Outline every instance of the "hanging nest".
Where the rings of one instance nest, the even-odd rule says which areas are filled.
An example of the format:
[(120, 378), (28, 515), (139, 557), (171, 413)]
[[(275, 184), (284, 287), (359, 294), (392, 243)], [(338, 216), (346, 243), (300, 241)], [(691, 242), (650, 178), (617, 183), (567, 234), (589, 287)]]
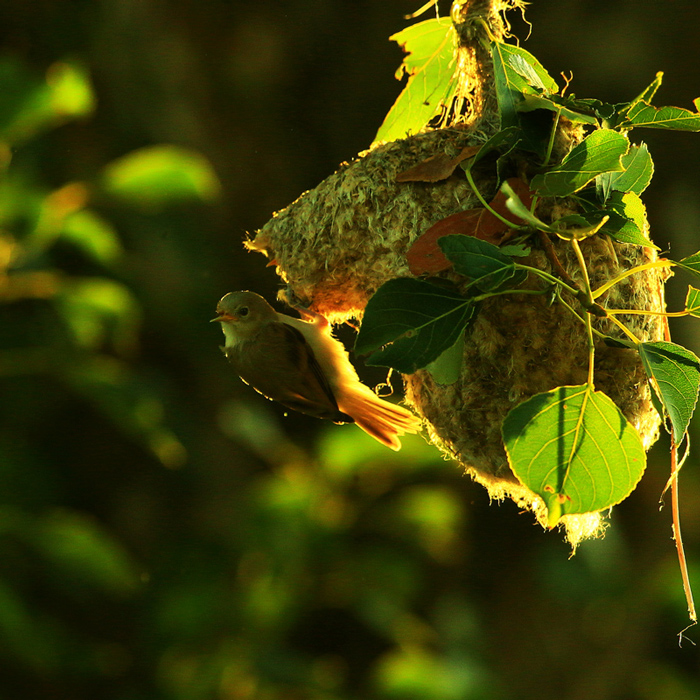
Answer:
[[(273, 258), (285, 283), (287, 300), (309, 307), (336, 323), (361, 316), (368, 300), (381, 285), (391, 279), (412, 276), (406, 257), (411, 244), (434, 224), (457, 212), (481, 206), (461, 171), (437, 182), (397, 182), (397, 175), (440, 153), (455, 159), (465, 147), (481, 145), (499, 129), (490, 56), (475, 37), (481, 19), (485, 19), (497, 39), (507, 30), (500, 11), (521, 5), (515, 0), (508, 2), (456, 2), (452, 10), (459, 39), (458, 56), (459, 98), (468, 106), (459, 123), (379, 145), (363, 153), (277, 214), (246, 245)], [(407, 402), (424, 418), (429, 439), (462, 466), (497, 499), (508, 497), (531, 510), (544, 525), (546, 513), (543, 501), (518, 481), (509, 468), (501, 436), (501, 423), (512, 408), (537, 393), (587, 382), (588, 341), (582, 324), (562, 306), (542, 296), (512, 294), (488, 299), (467, 331), (461, 375), (452, 385), (440, 385), (426, 369), (404, 376)], [(660, 418), (652, 403), (645, 372), (635, 351), (596, 342), (595, 387), (609, 395), (638, 431), (647, 450), (658, 437)], [(580, 242), (593, 289), (626, 270), (657, 259), (656, 249), (615, 242), (599, 235)], [(664, 312), (664, 282), (669, 272), (653, 269), (627, 277), (598, 300), (603, 307)], [(564, 516), (567, 538), (574, 543), (603, 531), (599, 512)], [(665, 339), (662, 317), (632, 315), (619, 318), (644, 342)], [(553, 239), (553, 248), (568, 276), (580, 283), (582, 274), (569, 242)], [(580, 128), (564, 121), (559, 126), (555, 148), (560, 158), (583, 137)], [(529, 256), (517, 261), (556, 274), (550, 254), (533, 237)], [(538, 218), (550, 223), (576, 210), (564, 200), (553, 205), (544, 201), (537, 209)], [(485, 197), (498, 187), (492, 172), (473, 170), (476, 185)], [(610, 336), (619, 337), (620, 332), (608, 321), (595, 320), (597, 329)], [(448, 270), (439, 275), (463, 286), (465, 279)], [(527, 179), (528, 162), (518, 164), (518, 175)], [(523, 286), (542, 284), (531, 278)]]

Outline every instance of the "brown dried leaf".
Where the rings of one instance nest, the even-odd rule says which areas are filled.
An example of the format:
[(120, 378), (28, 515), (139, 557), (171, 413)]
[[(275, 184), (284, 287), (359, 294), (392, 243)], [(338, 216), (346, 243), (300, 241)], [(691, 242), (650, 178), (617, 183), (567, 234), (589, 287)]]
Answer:
[(435, 223), (413, 243), (407, 254), (407, 263), (412, 274), (417, 275), (425, 273), (433, 274), (449, 268), (453, 265), (443, 254), (437, 242), (440, 237), (453, 234), (475, 235), (483, 209), (473, 209), (457, 212)]
[(478, 146), (466, 146), (456, 157), (452, 158), (443, 153), (440, 153), (429, 157), (417, 165), (410, 168), (396, 175), (396, 182), (437, 182), (446, 179), (451, 176), (458, 165), (464, 160), (475, 155), (481, 147)]

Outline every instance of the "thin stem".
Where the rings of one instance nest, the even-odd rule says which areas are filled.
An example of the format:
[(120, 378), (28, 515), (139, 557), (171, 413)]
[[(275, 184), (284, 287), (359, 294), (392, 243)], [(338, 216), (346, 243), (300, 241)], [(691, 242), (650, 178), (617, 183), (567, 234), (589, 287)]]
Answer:
[(631, 275), (641, 272), (648, 269), (667, 267), (670, 267), (675, 264), (673, 261), (667, 260), (660, 260), (648, 263), (629, 269), (615, 278), (602, 285), (592, 293), (592, 298), (596, 299), (612, 287)]
[(639, 345), (641, 342), (625, 325), (612, 316), (610, 316), (609, 320), (625, 333), (635, 345)]
[(548, 165), (552, 152), (558, 126), (561, 114), (561, 108), (556, 113), (556, 114), (547, 149), (543, 166), (544, 168)]
[(538, 268), (533, 267), (516, 263), (515, 262), (515, 267), (538, 275), (550, 282), (569, 291), (572, 295), (576, 296), (580, 290), (572, 287), (560, 279)]
[(687, 310), (676, 312), (670, 312), (650, 311), (634, 309), (606, 309), (607, 313), (611, 315), (619, 314), (660, 316), (668, 318), (675, 317), (683, 317), (690, 314)]
[[(594, 384), (594, 369), (595, 347), (593, 336), (591, 314), (587, 313), (585, 317), (589, 354), (588, 383), (593, 390)], [(578, 240), (572, 239), (571, 244), (577, 257), (584, 281), (584, 292), (589, 303), (589, 305), (593, 305), (593, 300), (590, 286), (590, 282), (586, 265)]]
[(482, 205), (493, 215), (505, 224), (512, 229), (520, 229), (521, 227), (515, 224), (496, 212), (484, 198), (478, 189), (475, 183), (472, 175), (470, 169), (466, 169), (465, 172), (467, 179), (472, 189)]
[[(558, 295), (558, 301), (578, 319), (582, 324), (586, 325), (586, 320), (569, 304), (562, 297)], [(591, 331), (602, 339), (610, 337), (605, 334), (599, 331), (595, 328), (591, 326)]]
[(675, 445), (672, 445), (671, 458), (672, 456), (672, 473), (676, 472), (671, 486), (672, 500), (672, 512), (673, 522), (672, 526), (673, 536), (676, 546), (682, 578), (684, 591), (688, 608), (689, 616), (692, 622), (697, 622), (697, 615), (690, 582), (688, 568), (682, 539), (680, 521), (679, 494), (677, 466), (677, 449)]
[[(570, 276), (559, 260), (556, 251), (548, 234), (542, 230), (538, 230), (540, 241), (549, 260), (553, 268), (559, 276), (568, 286), (574, 295), (587, 311), (598, 317), (604, 318), (606, 315), (605, 311), (599, 304), (595, 303), (591, 300), (590, 295), (582, 291), (579, 286)], [(578, 260), (581, 264), (582, 257)]]
[(496, 292), (485, 293), (471, 298), (475, 302), (485, 300), (492, 297), (510, 294), (518, 294), (541, 295), (546, 294), (548, 290), (538, 290), (516, 289), (509, 289), (507, 290), (503, 290)]

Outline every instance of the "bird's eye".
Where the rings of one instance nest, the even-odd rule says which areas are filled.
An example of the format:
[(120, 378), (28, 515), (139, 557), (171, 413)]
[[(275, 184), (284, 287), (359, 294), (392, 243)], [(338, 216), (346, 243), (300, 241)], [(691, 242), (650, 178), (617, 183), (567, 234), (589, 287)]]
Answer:
[(243, 306), (245, 307), (241, 307), (238, 311), (238, 316), (241, 317), (245, 317), (248, 315), (249, 311), (248, 307)]

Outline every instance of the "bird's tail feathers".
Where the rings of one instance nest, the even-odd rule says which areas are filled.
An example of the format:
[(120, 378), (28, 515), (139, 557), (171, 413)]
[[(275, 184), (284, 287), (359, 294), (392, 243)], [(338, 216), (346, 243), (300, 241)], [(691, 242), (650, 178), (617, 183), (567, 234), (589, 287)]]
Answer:
[(342, 406), (339, 400), (339, 409), (354, 418), (356, 424), (375, 439), (394, 450), (398, 450), (402, 447), (399, 437), (405, 433), (415, 433), (420, 431), (422, 424), (421, 420), (407, 409), (384, 400), (375, 395), (369, 388), (363, 386), (363, 390), (344, 391)]

